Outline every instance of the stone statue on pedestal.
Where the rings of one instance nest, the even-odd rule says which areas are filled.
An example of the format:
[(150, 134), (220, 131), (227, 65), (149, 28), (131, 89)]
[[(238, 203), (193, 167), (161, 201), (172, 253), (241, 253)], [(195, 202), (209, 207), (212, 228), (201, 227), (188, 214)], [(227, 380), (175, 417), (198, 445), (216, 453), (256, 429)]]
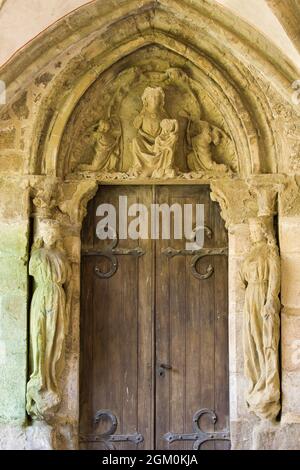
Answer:
[(280, 285), (280, 259), (273, 231), (273, 217), (260, 216), (249, 220), (251, 239), (253, 245), (251, 250), (245, 259), (241, 271), (241, 278), (246, 290), (245, 295), (244, 318), (244, 360), (245, 374), (248, 380), (247, 402), (249, 409), (261, 418), (272, 420), (276, 418), (280, 410), (280, 386), (278, 350), (280, 334), (280, 303), (279, 299)]
[(29, 274), (34, 277), (35, 287), (30, 310), (30, 379), (27, 385), (27, 413), (34, 419), (45, 419), (49, 413), (55, 409), (61, 400), (58, 381), (63, 367), (65, 339), (68, 327), (69, 316), (64, 285), (70, 280), (71, 268), (64, 251), (58, 246), (59, 236), (58, 227), (54, 224), (44, 224), (42, 236), (33, 246), (29, 266)]

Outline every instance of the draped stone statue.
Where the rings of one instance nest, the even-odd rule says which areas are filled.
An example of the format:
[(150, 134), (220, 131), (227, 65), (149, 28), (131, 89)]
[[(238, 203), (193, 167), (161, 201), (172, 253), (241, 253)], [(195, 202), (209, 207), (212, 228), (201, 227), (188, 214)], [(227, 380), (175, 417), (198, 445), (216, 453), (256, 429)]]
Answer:
[(280, 303), (279, 299), (280, 285), (280, 259), (273, 231), (273, 217), (260, 216), (249, 220), (251, 240), (254, 245), (242, 264), (241, 277), (246, 290), (245, 295), (244, 318), (244, 360), (245, 374), (248, 380), (247, 402), (249, 409), (261, 418), (272, 420), (276, 418), (280, 410), (280, 384), (278, 350), (280, 334)]
[(117, 124), (114, 125), (110, 120), (100, 119), (97, 129), (94, 134), (94, 148), (95, 154), (91, 164), (82, 164), (78, 166), (78, 171), (102, 171), (104, 172), (117, 171), (120, 161), (120, 148), (121, 132)]
[(29, 266), (29, 274), (34, 277), (35, 287), (30, 310), (30, 379), (27, 385), (27, 412), (35, 419), (44, 419), (59, 404), (61, 399), (59, 389), (58, 380), (63, 367), (65, 339), (68, 327), (69, 313), (64, 286), (70, 279), (71, 268), (64, 252), (58, 245), (60, 239), (58, 228), (55, 224), (47, 224), (43, 227), (42, 236), (33, 246)]
[(194, 123), (192, 127), (197, 127), (197, 130), (191, 131), (191, 123), (188, 127), (187, 134), (188, 143), (192, 148), (192, 152), (188, 153), (187, 160), (188, 168), (193, 172), (205, 172), (207, 171), (221, 173), (225, 173), (231, 170), (224, 164), (220, 164), (214, 161), (212, 147), (219, 145), (223, 132), (206, 121), (199, 121), (198, 123)]
[(131, 174), (157, 178), (168, 177), (172, 177), (175, 175), (174, 162), (174, 153), (178, 136), (178, 122), (174, 119), (169, 119), (164, 107), (165, 96), (162, 87), (147, 87), (142, 96), (143, 107), (141, 113), (134, 119), (134, 126), (137, 130), (137, 134), (132, 143), (133, 166)]

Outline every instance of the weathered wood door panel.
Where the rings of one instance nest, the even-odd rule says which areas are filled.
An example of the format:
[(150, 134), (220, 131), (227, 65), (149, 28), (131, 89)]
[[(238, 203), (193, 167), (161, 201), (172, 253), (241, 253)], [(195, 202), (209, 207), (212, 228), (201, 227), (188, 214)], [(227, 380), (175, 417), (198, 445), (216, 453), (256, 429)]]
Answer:
[[(193, 275), (191, 267), (192, 255), (182, 255), (167, 258), (164, 252), (168, 247), (184, 251), (186, 240), (164, 240), (160, 238), (156, 244), (156, 365), (167, 364), (170, 368), (163, 375), (157, 374), (156, 389), (156, 448), (191, 449), (191, 441), (177, 441), (170, 444), (161, 438), (168, 432), (183, 434), (193, 433), (193, 415), (201, 409), (210, 409), (216, 412), (218, 420), (215, 426), (204, 415), (201, 421), (201, 426), (204, 430), (215, 431), (228, 428), (229, 422), (228, 404), (227, 297), (227, 258), (223, 256), (207, 256), (197, 263), (196, 268), (198, 272), (205, 273), (211, 264), (215, 272), (206, 279), (200, 280)], [(171, 205), (175, 203), (186, 204), (203, 204), (205, 212), (205, 223), (211, 230), (210, 237), (205, 237), (205, 247), (227, 247), (227, 236), (219, 214), (218, 206), (210, 201), (209, 193), (206, 187), (169, 187), (163, 186), (157, 188), (157, 202)], [(207, 443), (205, 448), (228, 447), (227, 443)]]
[[(150, 208), (151, 203), (205, 204), (205, 223), (211, 228), (211, 238), (205, 237), (205, 247), (227, 247), (227, 235), (216, 204), (210, 201), (208, 188), (196, 186), (120, 187), (109, 186), (101, 188), (89, 206), (82, 233), (81, 326), (80, 429), (82, 448), (100, 449), (112, 444), (118, 449), (192, 449), (193, 441), (176, 441), (169, 443), (164, 437), (165, 433), (191, 434), (193, 430), (193, 416), (198, 410), (206, 408), (217, 412), (218, 422), (213, 426), (207, 415), (201, 419), (201, 427), (211, 432), (228, 428), (228, 376), (227, 303), (227, 256), (212, 256), (204, 258), (196, 264), (196, 269), (203, 274), (210, 264), (215, 270), (208, 279), (200, 280), (192, 274), (191, 265), (192, 255), (181, 255), (170, 258), (163, 252), (169, 247), (181, 250), (185, 248), (185, 240), (119, 240), (117, 249), (143, 249), (143, 255), (137, 256), (133, 253), (116, 255), (118, 266), (115, 274), (108, 278), (101, 278), (95, 273), (95, 268), (103, 272), (108, 271), (112, 265), (110, 260), (98, 254), (107, 248), (107, 241), (99, 241), (95, 232), (97, 222), (96, 209), (100, 203), (113, 203), (117, 209), (119, 195), (127, 195), (129, 204), (139, 202)], [(122, 442), (104, 443), (99, 441), (99, 435), (107, 430), (111, 423), (110, 419), (101, 419), (97, 425), (94, 418), (99, 410), (110, 410), (117, 418), (119, 427), (113, 429), (115, 435), (121, 435)], [(203, 448), (229, 448), (226, 441), (206, 443)], [(138, 434), (143, 436), (144, 441), (137, 444)]]
[[(128, 204), (139, 202), (150, 205), (152, 195), (151, 191), (141, 188), (137, 191), (126, 188), (120, 188), (107, 187), (99, 192), (89, 206), (87, 219), (83, 229), (82, 262), (81, 331), (81, 434), (87, 435), (103, 433), (109, 428), (110, 422), (102, 420), (97, 427), (94, 421), (97, 411), (104, 409), (109, 410), (118, 417), (118, 426), (115, 434), (133, 435), (138, 431), (142, 432), (145, 441), (137, 446), (148, 449), (153, 447), (153, 386), (152, 374), (153, 356), (152, 333), (153, 324), (152, 273), (152, 258), (151, 241), (119, 240), (118, 249), (134, 249), (138, 246), (146, 252), (143, 256), (125, 255), (118, 256), (118, 268), (115, 274), (108, 278), (101, 278), (94, 272), (97, 265), (104, 273), (112, 267), (110, 261), (93, 253), (107, 248), (108, 243), (98, 239), (95, 233), (95, 228), (97, 223), (96, 210), (100, 203), (110, 203), (117, 207), (119, 194), (128, 196)], [(138, 447), (132, 442), (121, 442), (115, 445), (119, 449), (134, 449)], [(92, 448), (104, 448), (100, 443), (91, 443)]]

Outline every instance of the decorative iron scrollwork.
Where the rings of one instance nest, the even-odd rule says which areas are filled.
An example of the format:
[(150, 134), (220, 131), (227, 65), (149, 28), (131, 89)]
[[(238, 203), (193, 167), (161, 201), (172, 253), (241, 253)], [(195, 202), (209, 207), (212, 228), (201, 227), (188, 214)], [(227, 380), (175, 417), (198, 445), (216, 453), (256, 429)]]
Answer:
[(80, 442), (100, 443), (104, 445), (105, 449), (110, 450), (115, 450), (113, 443), (118, 442), (131, 442), (137, 445), (143, 442), (144, 438), (142, 434), (138, 433), (130, 434), (115, 434), (118, 426), (118, 421), (116, 415), (109, 410), (100, 410), (95, 414), (94, 423), (96, 427), (99, 424), (101, 420), (106, 419), (110, 421), (109, 429), (105, 432), (100, 434), (82, 435), (80, 437)]
[(211, 441), (230, 441), (230, 435), (227, 430), (223, 431), (215, 432), (206, 432), (201, 429), (200, 424), (200, 420), (202, 416), (207, 415), (211, 418), (213, 424), (217, 423), (217, 417), (216, 413), (212, 410), (208, 409), (201, 409), (194, 414), (193, 419), (193, 433), (189, 434), (178, 434), (169, 432), (163, 436), (163, 439), (170, 443), (177, 441), (194, 441), (193, 450), (201, 450), (201, 446), (206, 442)]
[(135, 257), (139, 257), (144, 256), (145, 252), (141, 247), (137, 247), (132, 249), (127, 249), (117, 248), (119, 241), (117, 233), (110, 227), (108, 227), (108, 231), (111, 235), (111, 242), (104, 250), (96, 251), (84, 251), (81, 253), (85, 256), (100, 256), (110, 260), (111, 266), (109, 270), (104, 273), (97, 264), (94, 268), (95, 274), (102, 279), (107, 279), (113, 276), (117, 272), (118, 266), (118, 261), (117, 256), (121, 256), (128, 255)]
[[(228, 247), (212, 248), (203, 248), (196, 250), (189, 250), (183, 249), (179, 250), (169, 247), (162, 251), (162, 252), (166, 257), (171, 258), (178, 256), (193, 256), (190, 266), (192, 275), (198, 279), (203, 280), (210, 278), (214, 272), (214, 268), (210, 263), (207, 268), (205, 273), (200, 273), (197, 269), (197, 263), (203, 258), (209, 256), (228, 256)], [(205, 234), (211, 239), (213, 234), (212, 230), (208, 226), (204, 226)]]

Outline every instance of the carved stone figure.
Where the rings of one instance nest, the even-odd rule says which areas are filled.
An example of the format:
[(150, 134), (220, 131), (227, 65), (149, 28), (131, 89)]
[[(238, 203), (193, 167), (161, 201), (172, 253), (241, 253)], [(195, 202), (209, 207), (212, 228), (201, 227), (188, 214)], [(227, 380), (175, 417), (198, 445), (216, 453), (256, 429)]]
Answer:
[(143, 107), (141, 112), (134, 121), (134, 125), (137, 130), (137, 135), (132, 141), (133, 165), (131, 173), (147, 177), (171, 177), (175, 175), (174, 164), (174, 153), (176, 144), (178, 137), (178, 125), (177, 121), (173, 119), (169, 119), (164, 107), (165, 96), (162, 87), (147, 87), (142, 95)]
[(35, 289), (31, 303), (30, 316), (30, 379), (27, 385), (27, 412), (34, 419), (44, 419), (48, 417), (49, 412), (52, 412), (61, 400), (59, 391), (58, 380), (63, 367), (65, 339), (68, 327), (69, 313), (64, 286), (70, 279), (71, 269), (64, 251), (58, 246), (59, 236), (58, 227), (53, 223), (43, 225), (42, 237), (33, 246), (29, 266), (29, 274), (35, 278)]
[(121, 134), (119, 129), (114, 129), (111, 120), (100, 120), (96, 132), (94, 133), (95, 145), (95, 155), (91, 164), (82, 164), (78, 166), (78, 171), (117, 171), (119, 165), (120, 155), (120, 146)]
[(280, 261), (277, 247), (273, 231), (273, 218), (261, 216), (249, 220), (251, 239), (254, 246), (244, 261), (241, 272), (242, 281), (246, 289), (244, 312), (244, 358), (245, 374), (249, 382), (247, 397), (247, 403), (251, 411), (261, 418), (272, 420), (276, 418), (280, 410), (280, 387), (279, 370), (278, 349), (280, 333), (280, 302), (278, 297), (280, 290)]
[(191, 129), (191, 125), (188, 126), (187, 134), (188, 142), (192, 148), (192, 152), (189, 153), (187, 157), (187, 164), (189, 169), (193, 172), (208, 172), (206, 171), (221, 173), (229, 172), (231, 170), (225, 165), (216, 163), (213, 158), (212, 146), (215, 146), (219, 145), (222, 135), (222, 131), (205, 121), (200, 121), (197, 125), (197, 132), (192, 135)]

